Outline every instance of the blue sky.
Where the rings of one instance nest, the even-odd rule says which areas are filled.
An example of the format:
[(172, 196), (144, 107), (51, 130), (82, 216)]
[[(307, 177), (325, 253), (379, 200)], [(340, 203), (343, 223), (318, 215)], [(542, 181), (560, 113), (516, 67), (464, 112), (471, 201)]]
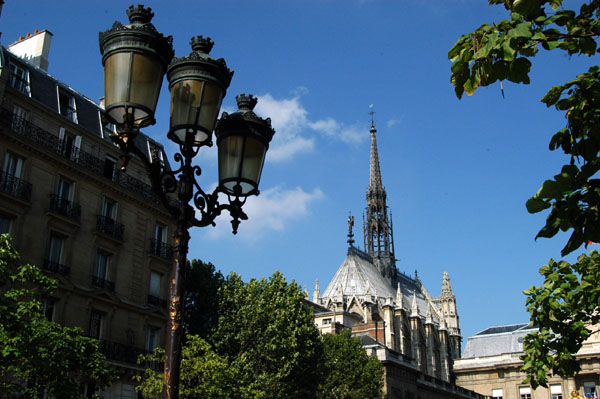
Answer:
[[(225, 273), (235, 271), (247, 278), (269, 276), (277, 269), (312, 292), (318, 277), (323, 291), (345, 257), (348, 212), (361, 221), (369, 172), (369, 104), (374, 104), (382, 176), (393, 215), (395, 245), (399, 269), (408, 274), (417, 273), (432, 295), (439, 296), (443, 271), (448, 271), (456, 295), (464, 339), (491, 325), (528, 322), (522, 290), (542, 282), (536, 271), (552, 257), (558, 258), (567, 236), (533, 241), (546, 215), (528, 215), (524, 203), (545, 180), (558, 172), (565, 156), (547, 150), (551, 134), (564, 126), (564, 116), (538, 101), (553, 84), (563, 83), (588, 68), (592, 60), (559, 53), (542, 53), (534, 62), (531, 85), (521, 86), (504, 82), (504, 99), (498, 85), (478, 90), (474, 96), (458, 101), (449, 82), (450, 66), (446, 53), (457, 38), (484, 23), (506, 18), (505, 9), (482, 0), (347, 0), (146, 1), (156, 14), (153, 23), (161, 33), (173, 35), (176, 56), (188, 55), (191, 36), (210, 36), (216, 43), (210, 55), (224, 58), (235, 74), (222, 108), (235, 110), (235, 95), (248, 92), (259, 96), (258, 114), (271, 117), (277, 132), (268, 154), (259, 197), (249, 199), (246, 209), (250, 220), (242, 223), (237, 237), (230, 234), (229, 218), (218, 219), (216, 228), (193, 229), (189, 256), (212, 262)], [(103, 96), (103, 77), (97, 32), (109, 29), (115, 20), (126, 22), (127, 1), (65, 0), (58, 2), (6, 0), (0, 19), (1, 43), (6, 46), (35, 28), (52, 31), (49, 72), (94, 100)], [(168, 125), (168, 93), (165, 81), (156, 116), (158, 123), (144, 131), (173, 150), (164, 136)], [(216, 148), (205, 148), (198, 157), (204, 188), (216, 185)], [(361, 228), (354, 231), (362, 244)]]

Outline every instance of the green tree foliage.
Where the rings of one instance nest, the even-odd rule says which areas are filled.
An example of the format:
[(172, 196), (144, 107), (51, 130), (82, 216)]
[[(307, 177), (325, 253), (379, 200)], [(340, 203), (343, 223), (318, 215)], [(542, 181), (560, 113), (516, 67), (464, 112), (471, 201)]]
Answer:
[[(253, 392), (237, 384), (235, 378), (237, 372), (224, 357), (218, 355), (204, 339), (196, 335), (188, 335), (186, 342), (182, 349), (180, 398), (229, 399), (247, 399), (254, 398)], [(137, 380), (142, 382), (137, 389), (144, 398), (160, 398), (163, 386), (162, 373), (151, 369), (147, 369), (145, 378), (137, 377)], [(140, 357), (140, 363), (147, 362), (164, 362), (164, 349), (157, 348), (154, 354)]]
[[(277, 272), (269, 279), (252, 280), (245, 284), (239, 275), (232, 274), (225, 279), (219, 291), (218, 316), (218, 327), (205, 339), (190, 334), (183, 348), (181, 399), (202, 397), (219, 398), (302, 398), (313, 397), (319, 382), (319, 365), (322, 358), (322, 346), (319, 334), (315, 327), (311, 309), (305, 305), (300, 287), (294, 282), (288, 284), (281, 273)], [(161, 391), (162, 374), (148, 370), (139, 390), (145, 397), (152, 398)]]
[(318, 384), (322, 354), (322, 347), (319, 334), (314, 325), (314, 317), (311, 309), (305, 303), (301, 288), (294, 282), (288, 283), (279, 271), (268, 279), (251, 280), (247, 283), (243, 282), (240, 276), (234, 274), (230, 275), (221, 291), (220, 312), (219, 324), (213, 338), (213, 342), (216, 352), (228, 359), (232, 367), (238, 371), (236, 378), (239, 384), (253, 391), (260, 392), (256, 397), (265, 398), (305, 398), (313, 395)]
[(218, 293), (219, 289), (223, 284), (225, 279), (221, 272), (215, 270), (215, 266), (211, 263), (207, 263), (195, 259), (188, 263), (189, 267), (186, 270), (186, 277), (184, 280), (185, 299), (183, 312), (184, 320), (183, 326), (185, 335), (198, 335), (205, 338), (216, 328), (218, 321)]
[(376, 357), (367, 355), (358, 338), (352, 337), (349, 330), (345, 330), (336, 335), (328, 334), (323, 335), (324, 353), (324, 374), (316, 398), (321, 399), (383, 399), (383, 366)]
[(50, 295), (57, 286), (56, 281), (45, 276), (38, 267), (31, 265), (19, 265), (19, 256), (10, 241), (10, 237), (6, 234), (0, 236), (0, 397), (22, 397), (41, 398), (45, 392), (52, 397), (69, 399), (81, 397), (81, 390), (84, 384), (92, 383), (99, 388), (107, 387), (114, 378), (114, 372), (106, 363), (105, 356), (98, 352), (98, 342), (91, 338), (84, 337), (80, 329), (63, 327), (46, 319), (40, 298), (45, 295)]
[[(473, 32), (461, 36), (447, 54), (452, 61), (451, 81), (459, 99), (465, 92), (470, 96), (478, 87), (504, 80), (527, 84), (530, 80), (531, 59), (542, 49), (564, 51), (571, 55), (595, 55), (598, 51), (597, 41), (600, 34), (600, 0), (584, 0), (578, 10), (564, 9), (562, 0), (488, 0), (490, 4), (503, 4), (510, 14), (510, 19), (491, 24), (484, 24)], [(600, 180), (596, 175), (600, 168), (600, 75), (598, 66), (594, 66), (563, 85), (553, 87), (540, 101), (565, 113), (567, 124), (552, 136), (549, 145), (550, 150), (561, 150), (570, 157), (570, 162), (552, 179), (545, 181), (535, 195), (526, 202), (527, 210), (534, 213), (550, 209), (545, 225), (535, 237), (554, 237), (559, 231), (571, 231), (571, 235), (561, 253), (563, 257), (589, 242), (600, 242)], [(525, 291), (532, 324), (540, 327), (539, 333), (530, 336), (525, 342), (524, 369), (532, 386), (546, 385), (548, 373), (571, 375), (579, 370), (574, 356), (589, 333), (585, 327), (591, 322), (596, 322), (600, 307), (597, 294), (591, 282), (596, 280), (600, 264), (597, 254), (593, 252), (590, 256), (582, 255), (576, 264), (551, 261), (539, 270), (545, 279), (543, 287), (533, 287)], [(595, 302), (576, 302), (572, 298), (596, 298)]]
[(557, 262), (551, 259), (547, 265), (543, 266), (540, 270), (545, 279), (543, 287), (532, 287), (525, 291), (527, 297), (527, 307), (532, 319), (536, 321), (540, 327), (538, 332), (526, 336), (524, 344), (526, 351), (522, 370), (527, 372), (533, 387), (538, 384), (546, 385), (548, 374), (572, 375), (579, 370), (579, 366), (573, 354), (577, 352), (583, 343), (591, 334), (590, 327), (600, 322), (599, 306), (600, 302), (600, 266), (600, 254), (596, 251), (591, 251), (590, 255), (583, 254), (579, 256), (578, 262), (572, 265), (565, 261)]
[[(344, 391), (334, 391), (342, 398), (382, 398), (382, 365), (375, 359), (368, 357), (358, 341), (350, 338), (349, 331), (338, 337), (326, 336), (322, 338), (315, 327), (312, 309), (306, 305), (302, 291), (295, 282), (287, 283), (282, 274), (277, 272), (270, 278), (243, 282), (239, 275), (232, 274), (222, 281), (218, 294), (218, 325), (206, 336), (188, 335), (182, 350), (182, 357), (180, 398), (239, 399), (311, 398), (332, 398), (320, 391), (327, 389), (334, 393), (333, 387), (342, 386)], [(162, 390), (162, 373), (148, 369), (137, 390), (146, 398), (157, 398)], [(139, 362), (154, 361), (163, 362), (164, 354), (160, 349), (154, 355), (142, 358)], [(210, 267), (206, 270), (214, 272), (214, 268)]]

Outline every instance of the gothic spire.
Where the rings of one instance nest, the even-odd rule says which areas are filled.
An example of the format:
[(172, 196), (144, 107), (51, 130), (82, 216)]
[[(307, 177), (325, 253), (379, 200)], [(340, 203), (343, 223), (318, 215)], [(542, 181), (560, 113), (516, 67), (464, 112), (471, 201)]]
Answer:
[(313, 301), (314, 303), (318, 303), (319, 297), (321, 296), (320, 292), (319, 281), (320, 280), (316, 279), (315, 290), (314, 288), (313, 295)]
[(417, 317), (419, 316), (418, 312), (418, 308), (416, 296), (416, 291), (414, 291), (413, 294), (412, 302), (411, 307), (411, 312), (410, 317)]
[[(371, 135), (370, 170), (369, 190), (378, 191), (385, 191), (382, 184), (381, 174), (378, 153), (376, 138), (376, 130), (373, 118), (372, 118), (370, 131)], [(371, 116), (375, 112), (371, 110)]]
[(442, 293), (452, 293), (452, 289), (450, 284), (450, 280), (448, 272), (444, 271), (446, 272), (443, 272)]
[(365, 251), (373, 257), (375, 265), (386, 280), (394, 287), (397, 277), (397, 273), (393, 248), (393, 242), (391, 224), (391, 216), (388, 215), (388, 211), (386, 200), (387, 195), (382, 182), (376, 138), (376, 130), (373, 116), (374, 112), (371, 105), (371, 130), (370, 170), (369, 185), (366, 194), (367, 205), (366, 210), (366, 218), (363, 222)]
[(453, 293), (448, 272), (444, 272), (443, 274), (442, 289), (440, 298), (443, 299), (451, 299), (455, 297)]

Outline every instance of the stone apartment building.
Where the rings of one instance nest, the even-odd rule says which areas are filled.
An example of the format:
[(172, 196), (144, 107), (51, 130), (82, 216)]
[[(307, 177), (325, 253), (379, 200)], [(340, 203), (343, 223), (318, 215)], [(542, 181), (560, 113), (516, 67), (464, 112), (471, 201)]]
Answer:
[(386, 203), (387, 194), (382, 183), (374, 122), (371, 128), (370, 179), (366, 195), (367, 204), (363, 224), (364, 251), (354, 247), (354, 217), (349, 217), (348, 249), (346, 257), (325, 290), (321, 292), (318, 280), (312, 298), (316, 326), (323, 333), (335, 333), (344, 328), (350, 328), (353, 334), (361, 339), (365, 349), (379, 358), (385, 368), (384, 387), (389, 399), (477, 398), (482, 396), (456, 385), (452, 362), (460, 357), (461, 349), (460, 327), (455, 295), (452, 290), (448, 273), (443, 273), (442, 290), (439, 298), (432, 297), (419, 279), (417, 273), (412, 277), (398, 271), (395, 257), (391, 214)]
[(590, 336), (576, 356), (581, 366), (581, 371), (573, 378), (564, 379), (559, 376), (553, 376), (548, 379), (548, 388), (540, 387), (534, 390), (523, 382), (526, 375), (519, 370), (523, 363), (520, 358), (523, 354), (523, 342), (524, 336), (537, 329), (526, 324), (516, 324), (489, 327), (470, 337), (466, 345), (462, 358), (456, 361), (454, 368), (457, 379), (457, 384), (493, 399), (567, 399), (573, 390), (577, 390), (581, 395), (590, 398), (598, 398), (597, 394), (600, 383), (600, 333), (597, 328), (595, 333)]
[[(134, 398), (135, 393), (130, 376), (142, 370), (136, 364), (137, 355), (163, 344), (167, 313), (168, 286), (171, 261), (170, 232), (175, 227), (169, 216), (156, 202), (141, 162), (133, 158), (125, 174), (119, 170), (119, 150), (108, 137), (113, 127), (103, 122), (101, 106), (47, 73), (51, 33), (44, 30), (29, 34), (6, 48), (0, 47), (0, 229), (0, 233), (10, 233), (24, 261), (40, 266), (47, 274), (60, 282), (54, 296), (43, 299), (47, 317), (64, 325), (81, 327), (85, 334), (100, 340), (100, 347), (121, 376), (120, 381), (102, 395), (106, 398)], [(150, 154), (157, 153), (167, 162), (162, 146), (140, 134), (138, 145)]]

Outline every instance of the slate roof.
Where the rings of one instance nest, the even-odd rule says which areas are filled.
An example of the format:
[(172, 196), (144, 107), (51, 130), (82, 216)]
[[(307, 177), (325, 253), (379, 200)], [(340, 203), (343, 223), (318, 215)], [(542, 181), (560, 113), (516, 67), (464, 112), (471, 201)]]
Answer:
[[(104, 112), (103, 108), (97, 103), (81, 93), (77, 91), (40, 68), (17, 56), (4, 46), (0, 46), (0, 67), (7, 67), (13, 64), (27, 71), (30, 89), (31, 98), (37, 102), (58, 113), (58, 104), (57, 87), (73, 96), (75, 103), (77, 118), (76, 124), (86, 129), (91, 135), (102, 138), (112, 143), (100, 122), (99, 114)], [(162, 145), (144, 134), (140, 132), (135, 138), (137, 146), (143, 150), (147, 148), (149, 142), (164, 154), (162, 158), (167, 169), (170, 170), (170, 166)]]
[[(399, 278), (402, 295), (402, 304), (396, 303), (397, 295), (397, 287), (392, 287), (382, 276), (374, 265), (365, 256), (361, 256), (355, 251), (349, 251), (346, 257), (327, 287), (320, 297), (326, 302), (328, 298), (335, 299), (342, 295), (345, 301), (349, 301), (354, 296), (361, 298), (370, 295), (372, 301), (378, 300), (384, 303), (390, 297), (394, 306), (401, 307), (410, 313), (414, 294), (416, 293), (416, 297), (419, 317), (426, 318), (429, 303), (419, 286), (419, 282), (399, 272)], [(435, 324), (439, 324), (437, 314), (432, 311), (432, 319)]]
[(489, 327), (474, 335), (469, 337), (462, 356), (463, 359), (499, 355), (504, 354), (519, 353), (523, 352), (523, 337), (533, 331), (538, 329), (527, 324), (515, 324), (513, 325), (497, 326)]

